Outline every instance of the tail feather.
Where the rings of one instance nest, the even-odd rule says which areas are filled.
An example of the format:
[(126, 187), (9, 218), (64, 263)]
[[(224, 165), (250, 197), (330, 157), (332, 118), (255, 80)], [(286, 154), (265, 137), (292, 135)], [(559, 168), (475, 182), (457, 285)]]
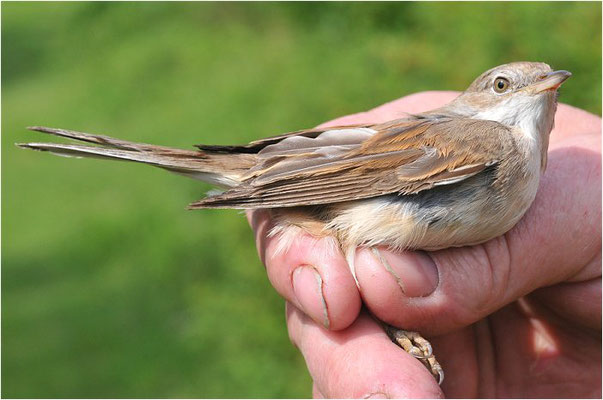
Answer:
[(33, 126), (26, 128), (30, 130), (70, 139), (80, 141), (96, 144), (106, 148), (110, 147), (119, 149), (143, 152), (147, 151), (148, 152), (161, 150), (167, 152), (172, 152), (185, 153), (188, 155), (198, 155), (203, 153), (196, 151), (191, 151), (176, 149), (168, 147), (127, 141), (103, 135), (93, 134), (69, 130), (39, 126)]
[(22, 148), (49, 152), (61, 156), (81, 158), (83, 157), (88, 158), (113, 159), (139, 162), (165, 168), (196, 171), (200, 169), (200, 165), (195, 164), (202, 164), (202, 159), (189, 159), (171, 156), (150, 151), (142, 152), (131, 150), (125, 150), (118, 148), (109, 148), (79, 145), (48, 143), (21, 143), (16, 145)]
[(197, 150), (184, 150), (161, 146), (126, 141), (106, 136), (53, 128), (35, 126), (27, 129), (75, 140), (94, 144), (98, 146), (51, 143), (17, 143), (18, 147), (41, 151), (45, 151), (61, 156), (124, 160), (148, 164), (196, 179), (226, 187), (232, 187), (239, 183), (238, 176), (249, 167), (250, 154), (232, 155), (227, 159), (221, 154), (217, 155)]

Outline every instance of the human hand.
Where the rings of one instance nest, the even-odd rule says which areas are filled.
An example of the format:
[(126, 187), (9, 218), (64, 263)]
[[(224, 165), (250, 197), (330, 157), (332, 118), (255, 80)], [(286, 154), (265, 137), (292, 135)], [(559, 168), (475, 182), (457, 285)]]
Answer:
[[(534, 203), (519, 223), (509, 233), (481, 245), (423, 253), (382, 251), (401, 280), (401, 284), (366, 250), (357, 251), (355, 268), (360, 288), (356, 287), (343, 256), (329, 250), (328, 239), (317, 240), (305, 234), (298, 235), (287, 253), (275, 253), (279, 237), (267, 238), (271, 222), (266, 212), (248, 214), (256, 235), (259, 253), (267, 268), (269, 279), (280, 294), (288, 300), (288, 326), (292, 340), (302, 351), (314, 382), (314, 394), (318, 397), (364, 397), (370, 395), (393, 397), (518, 397), (600, 397), (601, 381), (601, 119), (571, 106), (559, 105), (549, 148), (549, 162)], [(393, 344), (377, 324), (361, 308), (361, 300), (376, 316), (387, 323), (429, 335), (436, 354), (446, 373), (446, 379), (441, 389), (420, 363)], [(450, 92), (425, 92), (406, 97), (367, 112), (344, 117), (328, 123), (334, 125), (386, 121), (403, 115), (432, 109), (445, 104), (458, 94)]]

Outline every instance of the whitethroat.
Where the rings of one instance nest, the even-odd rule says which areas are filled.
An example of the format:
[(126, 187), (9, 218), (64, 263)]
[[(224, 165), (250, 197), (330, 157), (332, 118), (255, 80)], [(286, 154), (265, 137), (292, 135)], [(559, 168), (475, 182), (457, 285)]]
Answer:
[[(490, 69), (478, 77), (461, 95), (445, 106), (431, 111), (377, 124), (366, 124), (303, 130), (255, 141), (245, 145), (197, 145), (197, 150), (184, 150), (126, 141), (104, 136), (44, 127), (33, 127), (29, 129), (90, 143), (94, 145), (42, 143), (17, 144), (21, 147), (51, 152), (60, 155), (125, 160), (145, 163), (217, 185), (226, 190), (190, 204), (189, 209), (213, 208), (270, 209), (275, 220), (274, 235), (291, 227), (300, 228), (315, 236), (335, 236), (354, 274), (353, 263), (356, 247), (371, 246), (382, 261), (376, 246), (388, 246), (396, 250), (413, 249), (430, 250), (478, 244), (503, 234), (516, 224), (535, 198), (541, 173), (546, 169), (549, 135), (553, 127), (559, 86), (572, 75), (564, 70), (554, 71), (545, 63), (515, 62)], [(424, 363), (441, 383), (444, 372), (433, 356), (430, 344), (417, 333), (385, 327), (393, 340)]]

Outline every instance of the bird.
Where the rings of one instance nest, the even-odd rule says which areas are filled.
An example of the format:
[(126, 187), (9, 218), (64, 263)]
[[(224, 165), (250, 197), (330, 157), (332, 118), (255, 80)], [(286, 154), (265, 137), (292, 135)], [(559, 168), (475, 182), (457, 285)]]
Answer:
[[(535, 198), (541, 174), (546, 170), (549, 136), (554, 124), (559, 88), (572, 74), (566, 70), (553, 70), (546, 62), (508, 62), (490, 69), (480, 75), (457, 97), (445, 106), (427, 112), (406, 115), (384, 123), (370, 123), (300, 130), (258, 140), (242, 145), (195, 145), (196, 150), (186, 150), (121, 140), (102, 135), (38, 126), (28, 128), (88, 144), (18, 143), (19, 147), (67, 156), (122, 160), (144, 163), (217, 186), (220, 190), (190, 204), (188, 209), (225, 208), (250, 210), (267, 209), (275, 222), (271, 235), (283, 234), (289, 229), (300, 229), (316, 237), (334, 236), (355, 280), (354, 257), (357, 247), (369, 247), (381, 260), (378, 245), (397, 250), (433, 250), (479, 244), (506, 233), (520, 220)], [(418, 333), (383, 325), (391, 339), (423, 363), (441, 384), (444, 377), (443, 369), (434, 357), (431, 344)]]

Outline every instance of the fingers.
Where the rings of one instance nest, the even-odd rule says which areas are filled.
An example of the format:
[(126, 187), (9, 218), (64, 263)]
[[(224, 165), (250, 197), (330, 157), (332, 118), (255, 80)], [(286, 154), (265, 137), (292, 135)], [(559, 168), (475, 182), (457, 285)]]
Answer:
[(272, 237), (268, 234), (272, 227), (269, 213), (265, 211), (258, 211), (248, 214), (252, 226), (255, 232), (258, 251), (266, 267), (269, 279), (279, 294), (302, 310), (316, 322), (325, 328), (335, 330), (342, 329), (350, 325), (358, 315), (361, 304), (359, 292), (345, 260), (333, 238), (316, 239), (294, 228), (281, 234)]
[[(524, 295), (540, 288), (562, 282), (586, 282), (601, 276), (601, 225), (601, 154), (593, 149), (600, 149), (600, 136), (591, 135), (587, 138), (570, 139), (576, 141), (551, 151), (548, 170), (544, 176), (535, 202), (518, 225), (505, 235), (478, 246), (450, 249), (422, 254), (417, 252), (395, 253), (382, 248), (378, 255), (366, 248), (357, 252), (355, 268), (364, 302), (378, 317), (391, 324), (433, 335), (453, 330), (470, 324)], [(600, 306), (594, 301), (581, 306), (594, 309), (584, 310), (579, 314), (587, 316), (600, 311)]]
[(554, 147), (557, 143), (576, 135), (601, 132), (601, 119), (600, 117), (585, 111), (565, 104), (559, 104), (555, 117), (555, 125), (551, 134), (550, 143), (551, 147)]
[(288, 326), (292, 341), (302, 351), (315, 386), (314, 395), (319, 397), (338, 398), (434, 398), (443, 396), (439, 387), (431, 375), (422, 364), (392, 343), (377, 323), (364, 313), (347, 329), (338, 332), (326, 331), (289, 303), (287, 308)]
[(459, 95), (459, 92), (447, 91), (427, 91), (409, 95), (384, 104), (366, 112), (362, 112), (341, 117), (323, 124), (319, 125), (320, 127), (337, 126), (364, 123), (379, 123), (384, 122), (398, 118), (402, 118), (410, 114), (423, 112), (443, 106)]
[(313, 383), (312, 392), (312, 397), (315, 399), (324, 399), (325, 397), (320, 391), (315, 383)]
[[(586, 282), (574, 283), (567, 283), (543, 288), (533, 293), (531, 296), (555, 311), (555, 313), (576, 326), (588, 328), (594, 332), (598, 332), (597, 336), (600, 338), (602, 322), (601, 303), (602, 296), (601, 289), (601, 277)], [(601, 260), (597, 261), (601, 266)]]

